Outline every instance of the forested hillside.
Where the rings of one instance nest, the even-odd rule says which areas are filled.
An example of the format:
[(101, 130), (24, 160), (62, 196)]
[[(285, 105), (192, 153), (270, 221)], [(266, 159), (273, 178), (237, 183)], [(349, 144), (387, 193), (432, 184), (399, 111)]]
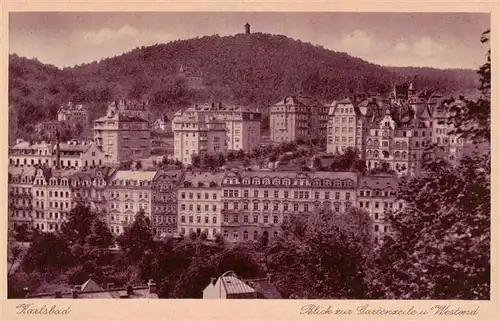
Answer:
[[(60, 104), (67, 101), (90, 103), (95, 106), (97, 115), (104, 104), (120, 96), (149, 99), (155, 111), (170, 112), (184, 105), (209, 99), (223, 99), (264, 108), (281, 99), (284, 95), (302, 90), (327, 102), (349, 94), (371, 91), (385, 93), (389, 91), (393, 83), (416, 79), (417, 86), (434, 88), (446, 94), (469, 93), (477, 86), (477, 76), (474, 70), (441, 70), (429, 68), (388, 68), (373, 64), (346, 54), (332, 51), (280, 35), (256, 33), (222, 37), (216, 35), (138, 48), (122, 55), (87, 64), (61, 69), (14, 55), (10, 55), (9, 78), (9, 102), (18, 107), (20, 127), (47, 117), (53, 118)], [(203, 89), (190, 88), (184, 79), (178, 77), (178, 70), (181, 65), (203, 76)]]

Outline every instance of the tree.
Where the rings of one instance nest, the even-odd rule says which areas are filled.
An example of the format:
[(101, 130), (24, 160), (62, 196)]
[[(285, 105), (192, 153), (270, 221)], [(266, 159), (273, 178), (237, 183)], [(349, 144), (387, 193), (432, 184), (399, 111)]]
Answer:
[(144, 210), (141, 210), (136, 214), (134, 222), (130, 226), (126, 228), (124, 233), (117, 238), (118, 245), (119, 245), (127, 256), (134, 262), (138, 262), (142, 257), (146, 253), (153, 250), (153, 235), (151, 229), (151, 224), (149, 218), (145, 216)]
[(406, 202), (406, 207), (389, 216), (394, 232), (394, 236), (385, 241), (380, 257), (380, 282), (374, 287), (379, 288), (385, 298), (426, 299), (490, 299), (490, 194), (490, 154), (465, 158), (455, 167), (440, 158), (426, 163), (420, 176), (406, 178), (402, 181), (398, 196)]
[(69, 213), (69, 219), (62, 224), (61, 229), (61, 236), (65, 238), (68, 242), (73, 243), (79, 244), (83, 246), (87, 241), (87, 237), (92, 233), (92, 229), (94, 222), (96, 219), (96, 214), (91, 211), (89, 206), (86, 206), (81, 203), (77, 203), (77, 204)]
[(55, 269), (61, 269), (66, 268), (72, 265), (73, 259), (69, 250), (69, 243), (64, 238), (52, 233), (35, 232), (35, 235), (27, 252), (21, 264), (25, 272), (29, 273), (35, 271), (41, 271)]
[(319, 171), (323, 170), (322, 162), (320, 158), (319, 157), (315, 157), (313, 161), (313, 167), (314, 169)]
[(218, 155), (217, 153), (217, 165), (218, 167), (222, 167), (225, 163), (226, 161), (225, 157), (223, 153), (219, 153)]
[(191, 157), (191, 162), (193, 167), (200, 167), (201, 163), (201, 157), (197, 154), (193, 154)]
[(17, 243), (16, 239), (13, 235), (13, 231), (9, 231), (9, 235), (7, 244), (8, 248), (7, 257), (8, 268), (7, 275), (9, 277), (13, 276), (20, 269), (18, 269), (22, 261), (23, 255), (25, 251), (21, 245)]
[(142, 162), (141, 160), (137, 160), (136, 163), (136, 170), (138, 170), (142, 169)]
[[(479, 89), (481, 92), (481, 96), (477, 101), (467, 100), (465, 106), (453, 105), (449, 110), (451, 115), (447, 121), (448, 124), (452, 124), (455, 128), (449, 134), (457, 134), (466, 139), (470, 139), (476, 142), (490, 142), (491, 114), (491, 49), (488, 47), (487, 56), (487, 61), (480, 68), (477, 72), (480, 77), (480, 84)], [(489, 29), (482, 34), (481, 41), (482, 44), (489, 44), (491, 33)]]
[(308, 218), (293, 216), (289, 223), (284, 224), (277, 239), (273, 240), (270, 246), (269, 265), (279, 291), (287, 297), (314, 299), (363, 299), (368, 291), (368, 283), (366, 279), (369, 260), (371, 256), (372, 243), (371, 238), (371, 220), (366, 212), (353, 209), (344, 214), (336, 214), (327, 212), (311, 213)]

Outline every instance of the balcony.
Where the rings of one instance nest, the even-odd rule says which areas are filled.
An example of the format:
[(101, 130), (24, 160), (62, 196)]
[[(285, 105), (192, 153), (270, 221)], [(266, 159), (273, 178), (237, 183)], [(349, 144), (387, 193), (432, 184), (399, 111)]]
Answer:
[(239, 222), (235, 222), (233, 221), (231, 222), (222, 222), (222, 224), (221, 225), (225, 227), (239, 227), (243, 224)]

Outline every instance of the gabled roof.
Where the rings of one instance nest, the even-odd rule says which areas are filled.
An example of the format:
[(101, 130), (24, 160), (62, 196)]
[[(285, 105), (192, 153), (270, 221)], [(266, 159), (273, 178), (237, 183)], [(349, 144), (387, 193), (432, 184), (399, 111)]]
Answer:
[(91, 278), (90, 278), (83, 284), (82, 285), (81, 290), (84, 291), (104, 291), (104, 289), (99, 285)]
[(239, 279), (235, 273), (231, 271), (227, 271), (218, 279), (222, 284), (228, 295), (233, 294), (239, 294), (254, 293), (257, 291), (251, 287), (243, 281)]

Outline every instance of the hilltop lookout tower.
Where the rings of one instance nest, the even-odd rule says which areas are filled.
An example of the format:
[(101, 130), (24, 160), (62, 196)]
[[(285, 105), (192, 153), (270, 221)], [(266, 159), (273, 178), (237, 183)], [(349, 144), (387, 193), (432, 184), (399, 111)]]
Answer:
[(250, 34), (250, 24), (247, 22), (245, 25), (245, 34)]

